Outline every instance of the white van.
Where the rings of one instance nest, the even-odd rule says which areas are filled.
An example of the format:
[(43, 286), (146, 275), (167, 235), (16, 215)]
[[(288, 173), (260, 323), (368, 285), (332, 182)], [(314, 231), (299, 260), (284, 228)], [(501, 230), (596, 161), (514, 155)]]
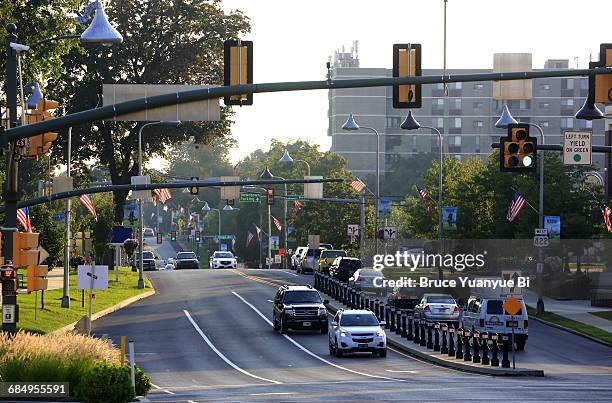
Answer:
[(461, 327), (470, 330), (475, 330), (482, 332), (496, 333), (510, 336), (514, 326), (514, 338), (517, 352), (524, 349), (528, 336), (528, 316), (526, 306), (521, 296), (514, 296), (520, 301), (522, 308), (513, 318), (502, 307), (506, 297), (493, 297), (472, 295), (468, 300), (461, 314), (459, 321)]

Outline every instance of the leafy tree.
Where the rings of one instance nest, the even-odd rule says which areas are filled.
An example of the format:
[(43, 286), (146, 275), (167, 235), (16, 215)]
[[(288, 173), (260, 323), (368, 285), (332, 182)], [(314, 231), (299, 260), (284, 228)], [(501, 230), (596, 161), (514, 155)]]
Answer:
[(40, 233), (39, 243), (49, 253), (49, 257), (43, 263), (48, 265), (50, 270), (54, 267), (62, 255), (64, 246), (65, 244), (63, 226), (57, 225), (52, 219), (53, 211), (45, 204), (34, 206), (29, 209), (31, 221), (35, 231)]

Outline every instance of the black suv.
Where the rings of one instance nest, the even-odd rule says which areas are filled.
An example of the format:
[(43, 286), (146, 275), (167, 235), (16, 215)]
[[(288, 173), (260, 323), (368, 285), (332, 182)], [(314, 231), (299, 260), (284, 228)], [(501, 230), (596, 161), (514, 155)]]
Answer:
[(303, 330), (318, 329), (322, 335), (328, 333), (328, 319), (325, 304), (330, 302), (327, 300), (322, 300), (319, 292), (310, 285), (300, 286), (291, 286), (283, 285), (278, 289), (273, 302), (273, 319), (274, 329), (283, 333), (287, 333), (289, 329), (299, 329)]

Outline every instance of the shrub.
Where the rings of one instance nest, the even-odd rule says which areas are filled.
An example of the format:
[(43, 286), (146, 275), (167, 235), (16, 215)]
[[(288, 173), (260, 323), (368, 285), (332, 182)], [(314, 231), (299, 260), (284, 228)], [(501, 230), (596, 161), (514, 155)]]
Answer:
[(135, 383), (136, 395), (141, 396), (145, 396), (150, 390), (152, 386), (151, 380), (140, 368), (136, 366), (135, 369)]
[(130, 368), (126, 366), (110, 365), (106, 363), (99, 363), (83, 376), (81, 381), (75, 389), (75, 397), (85, 402), (96, 403), (122, 403), (132, 401), (136, 396), (132, 387), (131, 382)]

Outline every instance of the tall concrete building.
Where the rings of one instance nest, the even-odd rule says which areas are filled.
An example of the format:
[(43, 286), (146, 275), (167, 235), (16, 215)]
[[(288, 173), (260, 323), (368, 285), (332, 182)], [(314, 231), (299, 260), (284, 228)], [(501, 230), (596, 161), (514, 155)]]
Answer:
[[(444, 141), (443, 152), (461, 159), (470, 156), (479, 156), (484, 160), (492, 151), (491, 144), (506, 132), (493, 126), (500, 116), (504, 101), (518, 121), (538, 124), (544, 131), (546, 144), (561, 144), (563, 132), (567, 130), (593, 130), (593, 144), (605, 145), (604, 120), (593, 121), (575, 120), (574, 115), (583, 104), (588, 92), (588, 78), (569, 78), (532, 79), (532, 99), (503, 101), (493, 99), (493, 82), (450, 83), (445, 97), (443, 84), (422, 85), (422, 108), (413, 110), (413, 114), (421, 124), (438, 128), (443, 133)], [(376, 137), (370, 130), (345, 131), (341, 128), (349, 113), (353, 113), (358, 124), (376, 129), (380, 133), (381, 175), (392, 168), (396, 159), (426, 152), (438, 152), (438, 140), (436, 135), (425, 129), (414, 131), (401, 130), (400, 125), (409, 110), (392, 108), (392, 87), (376, 87), (372, 88), (329, 90), (328, 135), (332, 137), (332, 151), (345, 157), (348, 162), (348, 169), (358, 176), (363, 177), (376, 173)], [(384, 68), (360, 68), (357, 47), (355, 42), (350, 52), (336, 51), (332, 61), (332, 79), (392, 77), (392, 70)], [(569, 69), (569, 60), (547, 60), (543, 69)], [(446, 72), (451, 75), (481, 73), (491, 73), (494, 69), (453, 69)], [(604, 155), (593, 153), (593, 159), (603, 173)], [(442, 69), (423, 69), (422, 75), (442, 75)], [(532, 127), (530, 135), (539, 137), (539, 133)]]

